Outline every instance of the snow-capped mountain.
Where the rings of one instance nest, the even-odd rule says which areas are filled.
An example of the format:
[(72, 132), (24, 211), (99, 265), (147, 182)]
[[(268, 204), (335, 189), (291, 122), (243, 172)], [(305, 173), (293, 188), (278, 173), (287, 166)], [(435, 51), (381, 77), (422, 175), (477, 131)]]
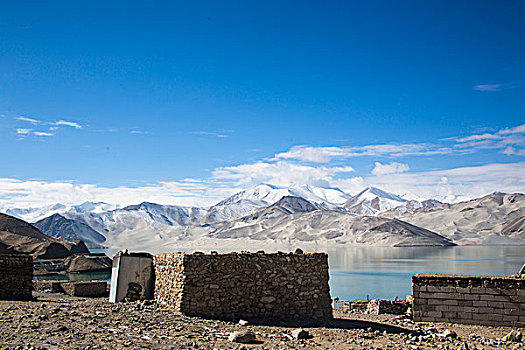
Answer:
[(261, 184), (251, 188), (240, 192), (218, 203), (217, 205), (227, 205), (247, 200), (260, 206), (267, 206), (272, 204), (287, 196), (299, 197), (311, 202), (333, 206), (343, 205), (351, 196), (336, 188), (324, 188), (308, 185), (285, 187), (280, 187), (269, 184)]
[(271, 206), (260, 210), (246, 217), (229, 222), (218, 223), (207, 236), (216, 239), (249, 239), (253, 241), (272, 242), (279, 245), (285, 242), (326, 244), (400, 246), (450, 246), (455, 245), (452, 241), (434, 232), (407, 223), (399, 220), (369, 216), (359, 216), (345, 211), (323, 210), (316, 209), (314, 205), (301, 198), (293, 197), (286, 197)]
[[(146, 202), (121, 208), (111, 204), (87, 202), (76, 206), (56, 205), (28, 209), (4, 208), (3, 212), (37, 224), (45, 233), (67, 239), (81, 239), (91, 244), (102, 244), (111, 247), (181, 246), (190, 242), (212, 242), (207, 244), (217, 245), (218, 239), (242, 238), (246, 240), (263, 240), (266, 234), (269, 243), (277, 240), (325, 242), (323, 244), (366, 244), (370, 245), (431, 244), (442, 239), (433, 236), (434, 232), (461, 244), (486, 242), (485, 235), (460, 235), (451, 228), (463, 226), (463, 219), (468, 217), (468, 224), (478, 230), (487, 225), (495, 232), (490, 241), (500, 244), (520, 244), (525, 238), (522, 233), (525, 228), (522, 195), (508, 196), (508, 201), (495, 205), (493, 200), (481, 200), (473, 209), (468, 202), (451, 205), (434, 200), (410, 200), (371, 186), (353, 197), (336, 188), (323, 188), (312, 186), (281, 187), (268, 184), (262, 184), (238, 193), (208, 208), (188, 207), (150, 203)], [(358, 223), (360, 219), (368, 224), (364, 226)], [(510, 215), (502, 215), (510, 210)], [(432, 220), (442, 216), (442, 220)], [(378, 220), (369, 219), (375, 216)], [(462, 227), (461, 232), (468, 230)], [(394, 236), (402, 232), (402, 236)], [(374, 234), (380, 232), (380, 237)]]
[(433, 199), (420, 201), (416, 200), (409, 200), (401, 205), (385, 211), (376, 214), (384, 217), (397, 218), (402, 218), (407, 215), (410, 215), (416, 213), (421, 213), (430, 211), (448, 209), (450, 206), (450, 204), (441, 202), (437, 200)]
[(50, 236), (63, 239), (70, 241), (81, 240), (89, 247), (99, 247), (105, 242), (106, 238), (88, 225), (81, 221), (68, 219), (59, 214), (54, 214), (33, 224), (37, 228), (44, 232)]
[(54, 214), (77, 213), (100, 213), (115, 209), (120, 206), (101, 202), (85, 202), (78, 205), (64, 205), (59, 203), (47, 206), (27, 208), (0, 208), (0, 212), (2, 212), (20, 219), (22, 219), (28, 222), (35, 222)]
[(403, 205), (407, 200), (396, 195), (382, 190), (375, 187), (369, 187), (354, 196), (353, 196), (344, 204), (344, 208), (350, 212), (362, 215), (375, 215), (381, 212)]

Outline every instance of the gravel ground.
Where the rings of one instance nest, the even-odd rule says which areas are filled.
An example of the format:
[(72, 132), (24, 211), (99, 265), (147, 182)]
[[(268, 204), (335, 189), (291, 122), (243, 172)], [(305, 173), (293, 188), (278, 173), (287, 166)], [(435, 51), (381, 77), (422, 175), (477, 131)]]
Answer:
[[(0, 301), (0, 349), (231, 349), (420, 349), (525, 349), (524, 342), (508, 342), (499, 340), (510, 332), (512, 328), (458, 325), (441, 323), (413, 323), (409, 320), (390, 315), (368, 315), (356, 314), (346, 315), (336, 312), (334, 323), (320, 327), (305, 328), (313, 337), (305, 340), (296, 340), (291, 335), (295, 327), (260, 325), (240, 325), (236, 323), (186, 317), (156, 307), (154, 303), (129, 303), (111, 304), (104, 298), (79, 298), (56, 294), (35, 293), (36, 300), (29, 302)], [(256, 334), (257, 344), (239, 344), (228, 341), (230, 332), (248, 330)], [(456, 332), (456, 337), (442, 335), (446, 329)]]

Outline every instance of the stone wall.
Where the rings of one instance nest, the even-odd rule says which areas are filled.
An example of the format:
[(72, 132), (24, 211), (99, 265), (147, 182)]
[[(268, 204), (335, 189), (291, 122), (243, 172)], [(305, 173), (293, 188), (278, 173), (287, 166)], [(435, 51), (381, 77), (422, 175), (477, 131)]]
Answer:
[(28, 255), (22, 255), (0, 254), (0, 300), (32, 300), (33, 258)]
[(255, 253), (204, 254), (200, 253), (188, 254), (175, 253), (158, 255), (154, 257), (155, 278), (155, 298), (158, 303), (189, 316), (235, 320), (242, 319), (250, 321), (293, 321), (308, 322), (332, 319), (332, 312), (328, 281), (329, 277), (327, 255), (323, 253), (277, 253), (271, 254)]
[(418, 274), (412, 277), (413, 291), (413, 311), (414, 321), (445, 322), (499, 326), (525, 327), (525, 279), (508, 276), (479, 276)]
[(83, 297), (99, 297), (107, 295), (107, 283), (103, 281), (85, 281), (83, 282), (69, 282), (61, 283), (61, 286), (65, 293), (69, 295)]

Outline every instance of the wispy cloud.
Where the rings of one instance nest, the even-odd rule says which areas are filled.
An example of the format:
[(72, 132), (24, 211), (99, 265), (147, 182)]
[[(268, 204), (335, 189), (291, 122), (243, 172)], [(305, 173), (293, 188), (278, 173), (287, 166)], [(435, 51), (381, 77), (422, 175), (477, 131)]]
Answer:
[(472, 88), (477, 91), (488, 92), (493, 92), (507, 90), (513, 89), (517, 88), (521, 86), (521, 82), (517, 81), (518, 82), (512, 82), (503, 84), (499, 83), (495, 84), (483, 84), (476, 85)]
[(502, 88), (502, 84), (482, 84), (478, 85), (475, 85), (473, 88), (474, 90), (487, 92), (500, 91)]
[(202, 136), (210, 136), (220, 138), (226, 138), (230, 137), (233, 132), (233, 130), (228, 130), (222, 129), (216, 132), (212, 131), (194, 131), (190, 132), (190, 134)]
[(302, 161), (306, 162), (323, 163), (327, 163), (335, 159), (343, 159), (355, 157), (369, 157), (388, 156), (393, 157), (416, 156), (424, 156), (446, 154), (453, 153), (453, 148), (425, 143), (419, 143), (417, 144), (383, 144), (360, 146), (336, 147), (314, 147), (301, 145), (292, 147), (289, 151), (276, 154), (271, 160), (277, 160), (281, 159)]
[(478, 141), (481, 140), (498, 140), (502, 138), (501, 136), (493, 134), (487, 133), (483, 133), (485, 134), (477, 134), (457, 139), (455, 140), (458, 142)]
[(38, 131), (33, 132), (34, 135), (39, 136), (50, 137), (55, 135), (54, 133)]
[(513, 127), (502, 129), (493, 133), (475, 134), (459, 138), (453, 138), (457, 143), (456, 148), (467, 149), (471, 150), (473, 152), (477, 150), (488, 149), (501, 149), (501, 152), (508, 155), (525, 155), (520, 151), (525, 145), (525, 124)]
[(50, 124), (60, 126), (66, 126), (73, 127), (77, 129), (81, 129), (82, 127), (83, 126), (75, 122), (62, 120), (60, 120), (58, 121)]
[(509, 146), (503, 150), (502, 153), (506, 155), (512, 155), (525, 156), (525, 149), (516, 149), (515, 147)]
[(26, 135), (31, 133), (32, 131), (32, 129), (31, 129), (20, 128), (16, 129), (17, 134), (22, 135)]
[(17, 117), (16, 119), (20, 121), (27, 122), (28, 122), (34, 125), (39, 125), (37, 124), (43, 123), (39, 120), (35, 119), (21, 116), (22, 117)]

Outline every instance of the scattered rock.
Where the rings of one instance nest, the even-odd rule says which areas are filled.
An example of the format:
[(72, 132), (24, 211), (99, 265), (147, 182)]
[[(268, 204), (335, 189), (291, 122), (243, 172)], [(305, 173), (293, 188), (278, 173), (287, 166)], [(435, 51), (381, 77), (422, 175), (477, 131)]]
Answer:
[(522, 333), (516, 330), (513, 330), (501, 339), (506, 342), (509, 342), (507, 341), (514, 342), (520, 342), (522, 339)]
[(238, 331), (231, 333), (228, 339), (229, 341), (239, 343), (249, 344), (255, 342), (256, 338), (254, 333), (250, 331)]
[(447, 329), (443, 332), (442, 336), (445, 338), (456, 338), (457, 336), (456, 332), (449, 329)]
[(303, 339), (307, 339), (311, 338), (311, 337), (310, 333), (306, 330), (302, 329), (297, 329), (293, 331), (292, 332), (293, 339), (294, 338), (298, 340)]
[(248, 324), (248, 321), (244, 320), (240, 319), (242, 320), (239, 320), (238, 324), (242, 326), (244, 326)]

